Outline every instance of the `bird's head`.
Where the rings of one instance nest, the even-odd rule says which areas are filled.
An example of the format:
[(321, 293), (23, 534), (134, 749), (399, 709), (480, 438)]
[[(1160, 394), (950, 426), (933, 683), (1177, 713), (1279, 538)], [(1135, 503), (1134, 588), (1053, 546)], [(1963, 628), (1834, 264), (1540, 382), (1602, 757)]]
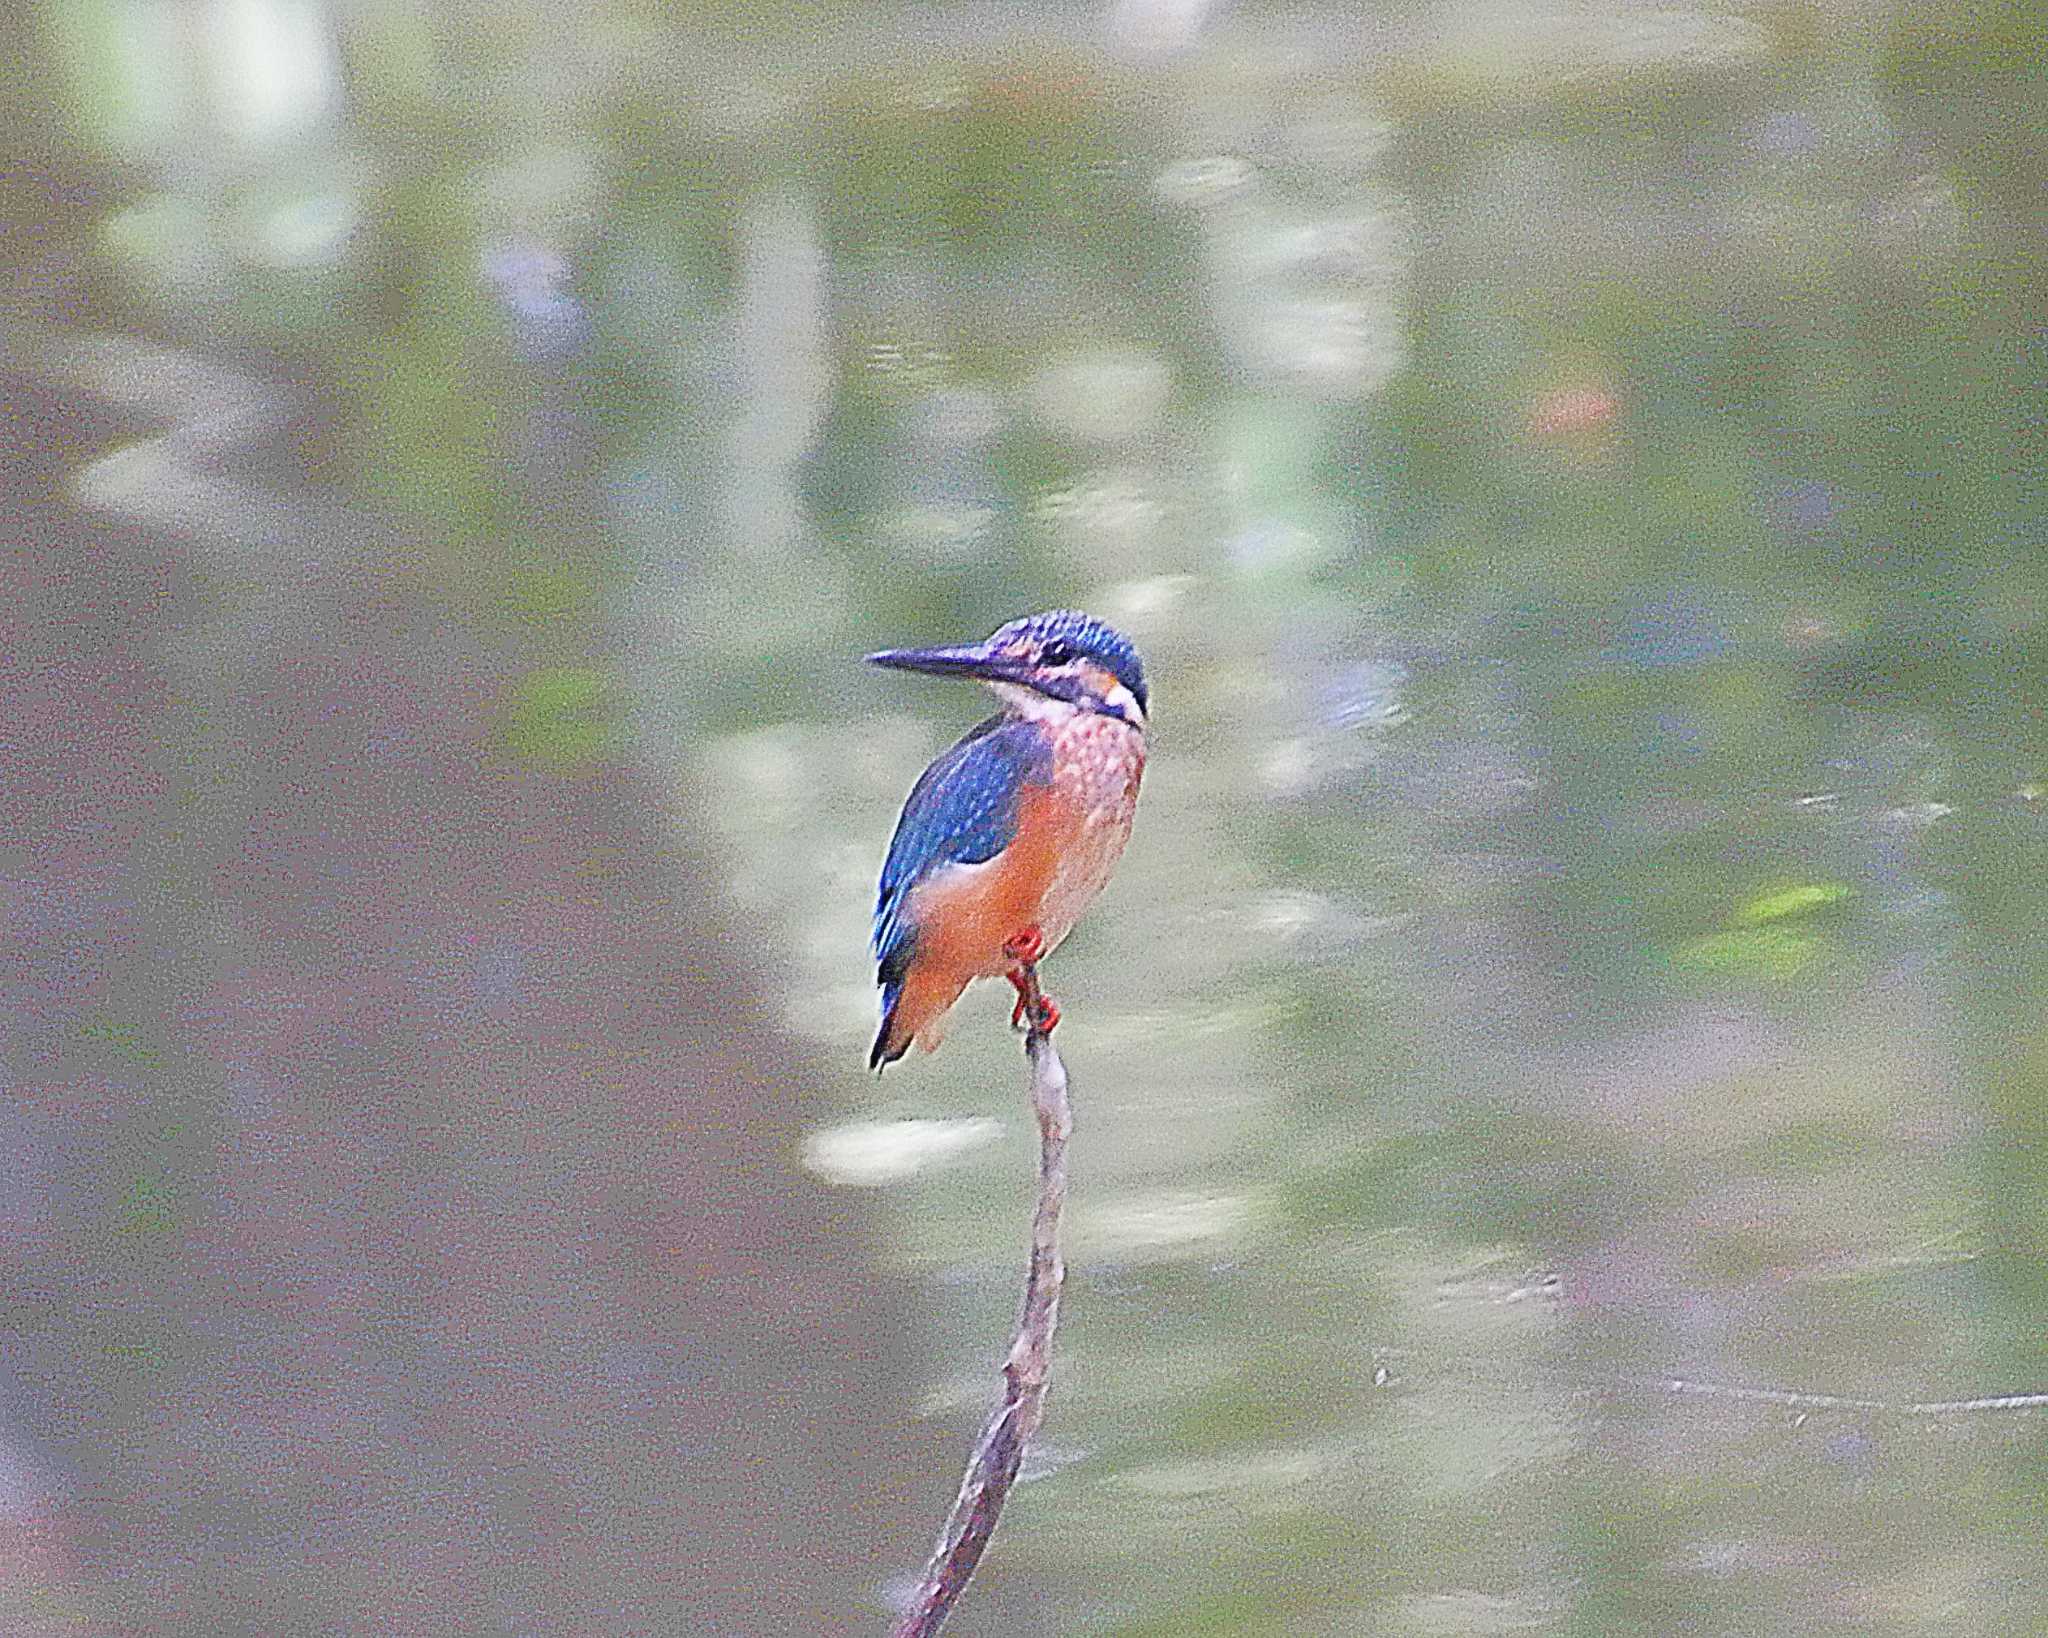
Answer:
[(1143, 730), (1149, 697), (1141, 659), (1128, 638), (1104, 622), (1078, 611), (1056, 610), (1008, 622), (981, 643), (951, 647), (884, 651), (866, 656), (871, 663), (892, 668), (975, 679), (989, 685), (1011, 710), (1027, 716), (1055, 716), (1074, 711), (1088, 711), (1114, 717)]

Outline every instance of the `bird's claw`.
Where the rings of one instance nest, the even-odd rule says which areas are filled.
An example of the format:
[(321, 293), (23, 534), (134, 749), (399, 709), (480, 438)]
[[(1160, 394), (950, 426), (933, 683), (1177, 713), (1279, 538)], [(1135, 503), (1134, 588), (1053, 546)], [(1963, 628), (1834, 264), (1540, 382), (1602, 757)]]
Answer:
[(1013, 1009), (1011, 1024), (1012, 1029), (1024, 1029), (1029, 1014), (1029, 1033), (1041, 1035), (1050, 1033), (1060, 1021), (1060, 1011), (1052, 999), (1041, 992), (1031, 993), (1020, 983), (1018, 996)]
[(1045, 947), (1041, 929), (1033, 924), (1022, 930), (1005, 944), (1004, 953), (1010, 964), (1006, 976), (1017, 992), (1011, 1023), (1013, 1029), (1028, 1028), (1030, 1033), (1041, 1036), (1050, 1032), (1059, 1022), (1059, 1008), (1039, 987), (1036, 964), (1043, 955)]

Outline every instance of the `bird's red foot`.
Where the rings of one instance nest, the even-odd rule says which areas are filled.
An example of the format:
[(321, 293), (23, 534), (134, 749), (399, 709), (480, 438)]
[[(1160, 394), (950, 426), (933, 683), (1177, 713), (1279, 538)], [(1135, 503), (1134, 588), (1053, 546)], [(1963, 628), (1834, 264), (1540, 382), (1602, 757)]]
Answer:
[(1010, 964), (1006, 976), (1018, 993), (1011, 1021), (1013, 1029), (1025, 1027), (1028, 1018), (1030, 1032), (1040, 1035), (1050, 1032), (1059, 1022), (1059, 1009), (1039, 987), (1036, 964), (1043, 956), (1045, 948), (1042, 929), (1032, 924), (1021, 930), (1004, 945), (1004, 956)]
[(1060, 1011), (1051, 998), (1022, 982), (1018, 982), (1018, 995), (1013, 1010), (1011, 1025), (1013, 1029), (1023, 1028), (1029, 1015), (1031, 1032), (1044, 1035), (1055, 1028), (1060, 1020)]

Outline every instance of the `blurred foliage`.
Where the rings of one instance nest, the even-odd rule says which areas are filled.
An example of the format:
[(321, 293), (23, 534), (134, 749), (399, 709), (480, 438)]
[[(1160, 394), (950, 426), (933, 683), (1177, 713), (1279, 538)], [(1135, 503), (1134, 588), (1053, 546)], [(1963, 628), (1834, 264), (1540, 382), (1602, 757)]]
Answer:
[(565, 772), (617, 754), (620, 744), (618, 725), (609, 719), (614, 683), (605, 673), (592, 667), (540, 667), (513, 682), (505, 700), (500, 721), (505, 744), (517, 760), (551, 772)]
[(1687, 941), (1677, 949), (1676, 960), (1708, 974), (1782, 981), (1797, 978), (1838, 947), (1814, 922), (1814, 913), (1851, 895), (1851, 888), (1838, 884), (1811, 884), (1774, 891), (1745, 901), (1728, 917), (1728, 928)]

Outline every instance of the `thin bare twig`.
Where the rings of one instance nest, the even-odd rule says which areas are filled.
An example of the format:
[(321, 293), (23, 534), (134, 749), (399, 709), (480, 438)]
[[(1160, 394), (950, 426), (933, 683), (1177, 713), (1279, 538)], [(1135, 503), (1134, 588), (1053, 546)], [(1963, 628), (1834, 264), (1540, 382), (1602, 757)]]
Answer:
[(1679, 1378), (1636, 1380), (1629, 1385), (1674, 1396), (1764, 1404), (1802, 1411), (1855, 1411), (1893, 1416), (1938, 1418), (1974, 1414), (2048, 1409), (2048, 1392), (2022, 1392), (1970, 1398), (1905, 1402), (1795, 1390), (1725, 1385)]
[(1025, 1047), (1031, 1070), (1030, 1091), (1041, 1135), (1038, 1190), (1024, 1298), (1015, 1338), (1004, 1366), (1004, 1392), (975, 1449), (954, 1504), (907, 1612), (891, 1630), (892, 1638), (927, 1638), (939, 1632), (971, 1577), (992, 1534), (1027, 1447), (1042, 1419), (1064, 1270), (1058, 1233), (1067, 1190), (1065, 1150), (1071, 1127), (1067, 1074), (1051, 1038), (1050, 1023), (1058, 1017), (1039, 989), (1035, 966), (1023, 968), (1020, 994), (1029, 1024)]
[[(1730, 1384), (1677, 1376), (1628, 1374), (1577, 1385), (1553, 1382), (1554, 1389), (1585, 1398), (1639, 1394), (1711, 1402), (1758, 1405), (1801, 1413), (1852, 1413), (1875, 1418), (1939, 1419), (2048, 1412), (2048, 1390), (2036, 1389), (1944, 1399), (1909, 1400), (1785, 1387)], [(1412, 1349), (1388, 1345), (1371, 1348), (1374, 1385), (1385, 1386), (1410, 1372), (1420, 1356)], [(1460, 1354), (1432, 1360), (1434, 1369), (1457, 1372), (1462, 1378), (1499, 1383), (1507, 1378), (1501, 1361)]]

